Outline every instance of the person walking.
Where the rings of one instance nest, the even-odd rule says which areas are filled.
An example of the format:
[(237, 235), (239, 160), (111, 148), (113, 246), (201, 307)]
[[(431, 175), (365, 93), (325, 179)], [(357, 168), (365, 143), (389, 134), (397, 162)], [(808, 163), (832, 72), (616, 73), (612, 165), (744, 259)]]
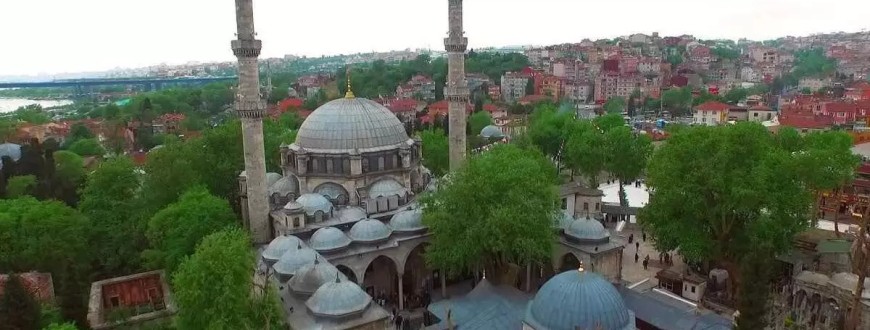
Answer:
[(644, 259), (642, 263), (643, 265), (644, 270), (648, 270), (648, 264), (649, 264), (648, 260)]
[(628, 240), (629, 244), (633, 243), (634, 239), (633, 233), (632, 235), (631, 233), (630, 236), (629, 235)]
[(639, 250), (639, 246), (640, 242), (635, 242), (636, 248), (638, 250)]
[(642, 232), (642, 239), (645, 243), (646, 239), (646, 235), (645, 232)]
[(635, 263), (637, 263), (639, 259), (639, 255), (637, 252), (635, 255)]

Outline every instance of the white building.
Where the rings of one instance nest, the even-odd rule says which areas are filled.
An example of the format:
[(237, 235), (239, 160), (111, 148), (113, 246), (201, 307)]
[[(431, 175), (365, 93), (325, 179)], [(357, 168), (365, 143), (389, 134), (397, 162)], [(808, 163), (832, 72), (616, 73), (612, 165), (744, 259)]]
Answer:
[(501, 79), (501, 91), (503, 100), (507, 102), (515, 102), (526, 95), (526, 87), (529, 81), (528, 77), (519, 73), (508, 72), (503, 75)]

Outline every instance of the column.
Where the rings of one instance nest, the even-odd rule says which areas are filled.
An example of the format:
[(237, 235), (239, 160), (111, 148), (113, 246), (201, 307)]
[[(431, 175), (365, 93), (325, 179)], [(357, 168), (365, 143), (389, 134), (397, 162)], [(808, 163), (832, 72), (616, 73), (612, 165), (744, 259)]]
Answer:
[(526, 276), (525, 291), (528, 292), (532, 292), (530, 291), (531, 285), (531, 265), (529, 262), (526, 267)]
[(443, 271), (440, 277), (441, 283), (441, 289), (442, 297), (443, 299), (447, 299), (446, 280), (446, 273), (443, 273)]
[(399, 311), (405, 310), (404, 309), (404, 302), (403, 281), (403, 274), (399, 273), (398, 276), (398, 306)]

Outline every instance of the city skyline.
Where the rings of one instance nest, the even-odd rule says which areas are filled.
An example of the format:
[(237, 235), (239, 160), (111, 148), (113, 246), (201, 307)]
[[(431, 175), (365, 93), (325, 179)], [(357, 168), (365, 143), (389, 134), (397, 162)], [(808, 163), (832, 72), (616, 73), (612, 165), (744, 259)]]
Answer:
[[(51, 74), (67, 72), (102, 71), (120, 67), (144, 67), (162, 63), (177, 64), (192, 62), (230, 62), (234, 55), (227, 50), (228, 40), (234, 38), (233, 8), (201, 0), (171, 1), (167, 0), (137, 1), (81, 0), (74, 3), (48, 0), (32, 0), (4, 5), (0, 13), (0, 28), (10, 32), (6, 42), (17, 51), (0, 54), (0, 76)], [(867, 27), (865, 15), (870, 5), (857, 0), (840, 1), (837, 6), (820, 6), (819, 1), (803, 0), (731, 1), (726, 5), (701, 7), (691, 0), (674, 0), (655, 3), (637, 0), (615, 0), (604, 2), (581, 2), (562, 0), (474, 0), (465, 2), (465, 31), (470, 41), (469, 48), (514, 45), (545, 45), (642, 33), (658, 32), (662, 35), (691, 34), (704, 39), (737, 39), (743, 37), (760, 40), (792, 35), (799, 36), (836, 31), (857, 32)], [(313, 56), (420, 48), (443, 49), (442, 40), (447, 34), (446, 3), (436, 0), (415, 1), (391, 0), (347, 1), (343, 0), (301, 1), (257, 0), (255, 6), (258, 38), (263, 40), (263, 57), (280, 57), (286, 54)], [(42, 22), (34, 22), (34, 17), (41, 17)]]

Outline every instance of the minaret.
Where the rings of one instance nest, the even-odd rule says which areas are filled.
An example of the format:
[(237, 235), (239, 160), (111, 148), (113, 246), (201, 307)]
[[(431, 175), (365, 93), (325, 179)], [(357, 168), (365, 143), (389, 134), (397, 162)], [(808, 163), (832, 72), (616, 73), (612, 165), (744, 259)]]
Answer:
[(448, 102), (449, 128), (449, 155), (450, 169), (455, 170), (462, 166), (466, 157), (466, 108), (468, 103), (469, 95), (465, 73), (464, 57), (468, 39), (464, 37), (462, 11), (463, 0), (448, 0), (449, 6), (449, 30), (448, 37), (444, 39), (445, 48), (448, 53), (448, 70), (447, 85), (444, 90), (445, 98)]
[(260, 92), (258, 58), (261, 48), (261, 41), (255, 38), (252, 0), (235, 0), (236, 7), (237, 39), (230, 42), (234, 54), (238, 60), (239, 84), (236, 95), (235, 108), (241, 120), (243, 138), (247, 191), (247, 206), (248, 216), (246, 226), (250, 231), (254, 244), (268, 243), (271, 238), (271, 232), (268, 217), (267, 191), (265, 174), (264, 142), (262, 117), (264, 117), (266, 106)]

